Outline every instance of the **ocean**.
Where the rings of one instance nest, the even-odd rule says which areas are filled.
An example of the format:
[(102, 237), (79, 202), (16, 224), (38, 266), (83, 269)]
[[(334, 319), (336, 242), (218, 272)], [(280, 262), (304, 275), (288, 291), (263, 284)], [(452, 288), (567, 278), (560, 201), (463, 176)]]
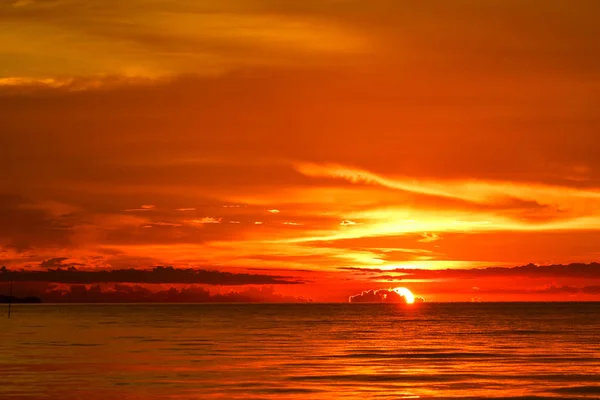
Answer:
[(377, 304), (227, 304), (13, 305), (12, 318), (7, 318), (5, 304), (0, 310), (0, 399), (83, 399), (87, 400), (130, 399), (476, 399), (502, 398), (539, 399), (600, 398), (600, 303), (424, 303), (411, 305)]

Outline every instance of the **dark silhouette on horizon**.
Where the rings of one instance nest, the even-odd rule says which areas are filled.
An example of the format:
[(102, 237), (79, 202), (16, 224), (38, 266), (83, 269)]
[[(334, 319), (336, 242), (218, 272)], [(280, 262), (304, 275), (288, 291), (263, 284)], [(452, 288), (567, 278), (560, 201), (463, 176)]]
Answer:
[(42, 301), (40, 297), (34, 296), (20, 297), (12, 296), (0, 295), (0, 304), (11, 304), (9, 303), (17, 304), (22, 303), (20, 304), (31, 303), (42, 303)]

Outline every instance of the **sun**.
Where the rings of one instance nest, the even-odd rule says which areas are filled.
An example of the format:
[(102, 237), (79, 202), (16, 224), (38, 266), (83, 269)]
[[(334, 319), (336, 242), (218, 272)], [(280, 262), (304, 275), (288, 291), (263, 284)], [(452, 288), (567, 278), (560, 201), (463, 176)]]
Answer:
[(404, 298), (407, 304), (412, 304), (416, 301), (415, 300), (413, 293), (408, 289), (404, 287), (398, 287), (392, 290), (397, 293)]

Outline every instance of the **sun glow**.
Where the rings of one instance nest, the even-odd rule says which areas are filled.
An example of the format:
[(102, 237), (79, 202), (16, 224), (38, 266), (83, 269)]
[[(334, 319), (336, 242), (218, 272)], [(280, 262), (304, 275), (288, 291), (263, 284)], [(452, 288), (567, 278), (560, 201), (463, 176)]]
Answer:
[(407, 304), (412, 304), (416, 301), (415, 300), (413, 293), (408, 289), (404, 287), (400, 287), (393, 289), (394, 291), (404, 298)]

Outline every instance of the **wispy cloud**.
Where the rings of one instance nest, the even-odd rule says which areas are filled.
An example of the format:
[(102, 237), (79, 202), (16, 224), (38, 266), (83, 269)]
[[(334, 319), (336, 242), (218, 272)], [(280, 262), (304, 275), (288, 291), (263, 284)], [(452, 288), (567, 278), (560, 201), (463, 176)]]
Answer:
[(402, 177), (389, 178), (364, 170), (337, 165), (304, 164), (296, 164), (297, 171), (309, 176), (323, 176), (343, 179), (353, 183), (362, 183), (376, 185), (397, 190), (435, 196), (452, 198), (479, 203), (490, 203), (495, 204), (511, 198), (516, 199), (522, 198), (529, 199), (542, 198), (552, 200), (573, 198), (585, 201), (600, 201), (600, 191), (539, 184), (521, 184), (514, 182), (463, 180), (419, 180)]
[(183, 225), (180, 223), (170, 222), (158, 221), (160, 222), (155, 222), (150, 225), (160, 226), (179, 227)]
[(440, 236), (434, 233), (423, 233), (422, 236), (423, 236), (422, 239), (419, 240), (419, 242), (425, 243), (429, 243), (434, 242), (440, 240)]
[(143, 205), (139, 208), (134, 208), (126, 209), (123, 211), (130, 212), (139, 212), (154, 211), (156, 210), (156, 206), (154, 205)]

